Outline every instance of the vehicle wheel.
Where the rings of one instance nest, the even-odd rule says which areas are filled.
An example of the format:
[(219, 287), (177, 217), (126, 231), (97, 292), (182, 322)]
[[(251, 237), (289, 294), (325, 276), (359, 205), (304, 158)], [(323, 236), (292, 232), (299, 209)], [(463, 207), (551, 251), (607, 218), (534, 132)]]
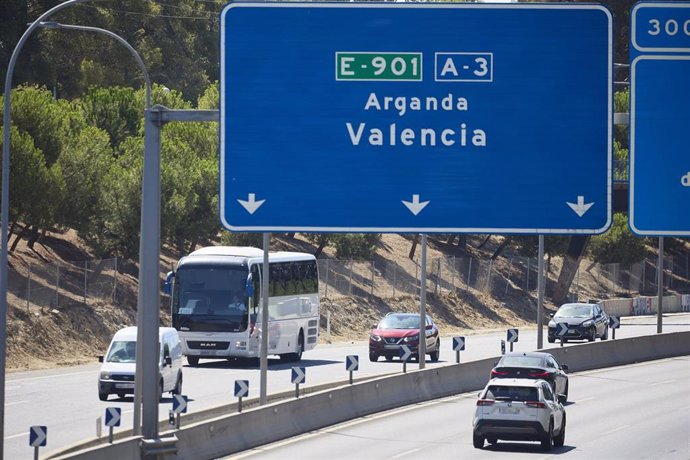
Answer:
[(391, 362), (393, 361), (393, 356), (391, 355), (386, 355), (385, 357), (386, 361)]
[(118, 398), (122, 399), (125, 398), (126, 394), (124, 393), (117, 393)]
[(541, 444), (542, 450), (546, 451), (550, 451), (552, 449), (553, 445), (553, 421), (550, 421), (548, 431), (541, 440)]
[(300, 331), (298, 338), (297, 349), (297, 351), (293, 353), (288, 354), (287, 357), (289, 361), (294, 362), (299, 362), (302, 358), (303, 351), (304, 347), (304, 342), (303, 333)]
[(605, 329), (603, 336), (601, 338), (602, 341), (608, 339), (608, 326), (606, 326)]
[(99, 400), (103, 401), (107, 401), (108, 399), (109, 393), (98, 392)]
[(588, 336), (588, 341), (591, 342), (595, 341), (596, 337), (596, 327), (592, 327), (590, 334), (589, 338)]
[(198, 365), (199, 361), (199, 357), (195, 356), (187, 356), (187, 361), (190, 366), (195, 367)]
[(554, 343), (555, 341), (555, 337), (548, 336), (547, 341), (550, 343)]
[(478, 449), (482, 449), (484, 444), (484, 437), (480, 435), (476, 434), (473, 434), (473, 446)]
[(429, 354), (432, 362), (438, 362), (440, 353), (440, 341), (437, 341), (436, 346), (436, 350), (433, 352)]
[[(377, 361), (379, 356), (375, 353), (369, 353), (369, 357), (370, 361), (375, 362)], [(389, 358), (390, 357), (386, 356), (386, 359), (389, 360)], [(391, 358), (392, 360), (392, 357)]]
[(183, 394), (182, 393), (182, 374), (178, 373), (176, 384), (172, 391), (172, 394), (177, 395)]
[(566, 417), (564, 413), (562, 425), (560, 432), (554, 439), (552, 444), (556, 447), (562, 447), (564, 444), (565, 439), (566, 421)]
[(498, 438), (490, 437), (488, 439), (487, 437), (487, 442), (492, 445), (493, 445), (497, 444), (498, 440), (496, 439)]
[(160, 380), (159, 384), (158, 393), (158, 401), (160, 402), (162, 398), (164, 386), (163, 388), (163, 380)]

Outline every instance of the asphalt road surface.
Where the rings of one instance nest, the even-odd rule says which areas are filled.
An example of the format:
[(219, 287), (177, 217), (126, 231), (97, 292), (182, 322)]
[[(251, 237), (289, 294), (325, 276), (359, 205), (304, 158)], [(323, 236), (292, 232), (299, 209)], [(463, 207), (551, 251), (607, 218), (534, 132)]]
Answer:
[(496, 446), (485, 445), (481, 451), (472, 446), (472, 422), (477, 396), (476, 392), (422, 403), (355, 420), (228, 457), (266, 460), (287, 458), (343, 460), (390, 459), (537, 459), (556, 458), (579, 459), (661, 459), (690, 459), (690, 390), (690, 357), (682, 357), (613, 368), (576, 373), (570, 376), (570, 401), (566, 405), (567, 422), (565, 445), (548, 453), (542, 451), (539, 442), (500, 441)]
[[(33, 450), (29, 445), (29, 426), (45, 424), (48, 428), (47, 446), (41, 452), (48, 453), (96, 435), (97, 418), (104, 417), (106, 407), (120, 407), (122, 411), (122, 424), (116, 431), (132, 427), (132, 398), (118, 399), (114, 396), (107, 402), (99, 401), (97, 395), (97, 380), (100, 366), (94, 356), (94, 364), (74, 367), (8, 374), (6, 379), (4, 441), (5, 457), (12, 459), (33, 459)], [(249, 398), (257, 398), (259, 394), (259, 366), (244, 362), (230, 362), (222, 360), (203, 361), (196, 369), (185, 365), (183, 391), (189, 398), (188, 413), (236, 401), (233, 395), (234, 380), (249, 380)], [(355, 378), (367, 377), (402, 371), (402, 365), (399, 361), (387, 362), (382, 359), (375, 363), (369, 362), (367, 342), (319, 345), (315, 350), (305, 353), (299, 365), (306, 368), (306, 382), (302, 387), (331, 382), (347, 382), (349, 375), (345, 370), (345, 356), (357, 354), (360, 358), (360, 370), (355, 373)], [(506, 339), (506, 331), (492, 333), (466, 336), (466, 351), (461, 352), (461, 362), (500, 355), (500, 341)], [(267, 386), (269, 394), (295, 389), (290, 380), (292, 364), (281, 363), (277, 358), (270, 358)], [(616, 338), (656, 334), (656, 316), (622, 318), (622, 327), (616, 331)], [(690, 330), (690, 314), (672, 314), (664, 316), (664, 332)], [(536, 329), (521, 329), (518, 342), (513, 345), (516, 352), (536, 349)], [(455, 364), (455, 352), (451, 351), (451, 337), (443, 337), (440, 362), (436, 363), (426, 362), (427, 367)], [(172, 405), (169, 395), (165, 395), (159, 407), (160, 418), (165, 420)], [(544, 328), (544, 346), (548, 348), (559, 345), (546, 343), (546, 328)], [(415, 368), (417, 363), (408, 363), (409, 368)], [(107, 432), (103, 426), (103, 435), (107, 437)], [(566, 346), (579, 346), (569, 342)]]

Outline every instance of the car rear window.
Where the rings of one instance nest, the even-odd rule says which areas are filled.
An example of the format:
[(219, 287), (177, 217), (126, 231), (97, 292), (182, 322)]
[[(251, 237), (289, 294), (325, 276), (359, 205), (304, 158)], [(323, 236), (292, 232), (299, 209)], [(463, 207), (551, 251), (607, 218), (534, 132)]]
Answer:
[(518, 401), (537, 401), (539, 400), (537, 388), (531, 387), (514, 386), (492, 385), (487, 390), (484, 398), (488, 399)]
[(498, 365), (503, 367), (516, 366), (524, 367), (541, 366), (543, 361), (541, 357), (521, 356), (504, 356), (500, 361)]

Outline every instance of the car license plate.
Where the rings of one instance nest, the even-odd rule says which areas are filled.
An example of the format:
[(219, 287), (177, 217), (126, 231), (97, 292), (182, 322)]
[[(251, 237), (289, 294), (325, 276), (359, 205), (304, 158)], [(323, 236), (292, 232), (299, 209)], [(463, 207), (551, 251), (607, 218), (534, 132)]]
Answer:
[(133, 389), (134, 387), (134, 383), (116, 383), (115, 386), (115, 388), (124, 389)]
[(519, 411), (520, 410), (516, 407), (500, 407), (499, 409), (499, 413), (504, 414), (517, 414)]

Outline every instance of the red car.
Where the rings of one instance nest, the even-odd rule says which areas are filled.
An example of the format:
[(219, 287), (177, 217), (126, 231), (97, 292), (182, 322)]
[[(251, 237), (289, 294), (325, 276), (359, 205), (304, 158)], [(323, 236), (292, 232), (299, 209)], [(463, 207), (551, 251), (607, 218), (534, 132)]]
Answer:
[[(400, 357), (400, 347), (405, 344), (412, 350), (414, 359), (418, 359), (419, 333), (419, 326), (420, 318), (419, 314), (409, 313), (388, 313), (374, 328), (371, 332), (369, 342), (369, 355), (370, 361), (377, 361), (380, 356), (384, 356), (387, 361), (392, 361), (394, 357)], [(426, 352), (434, 363), (439, 360), (440, 346), (439, 330), (427, 314), (426, 319)]]

